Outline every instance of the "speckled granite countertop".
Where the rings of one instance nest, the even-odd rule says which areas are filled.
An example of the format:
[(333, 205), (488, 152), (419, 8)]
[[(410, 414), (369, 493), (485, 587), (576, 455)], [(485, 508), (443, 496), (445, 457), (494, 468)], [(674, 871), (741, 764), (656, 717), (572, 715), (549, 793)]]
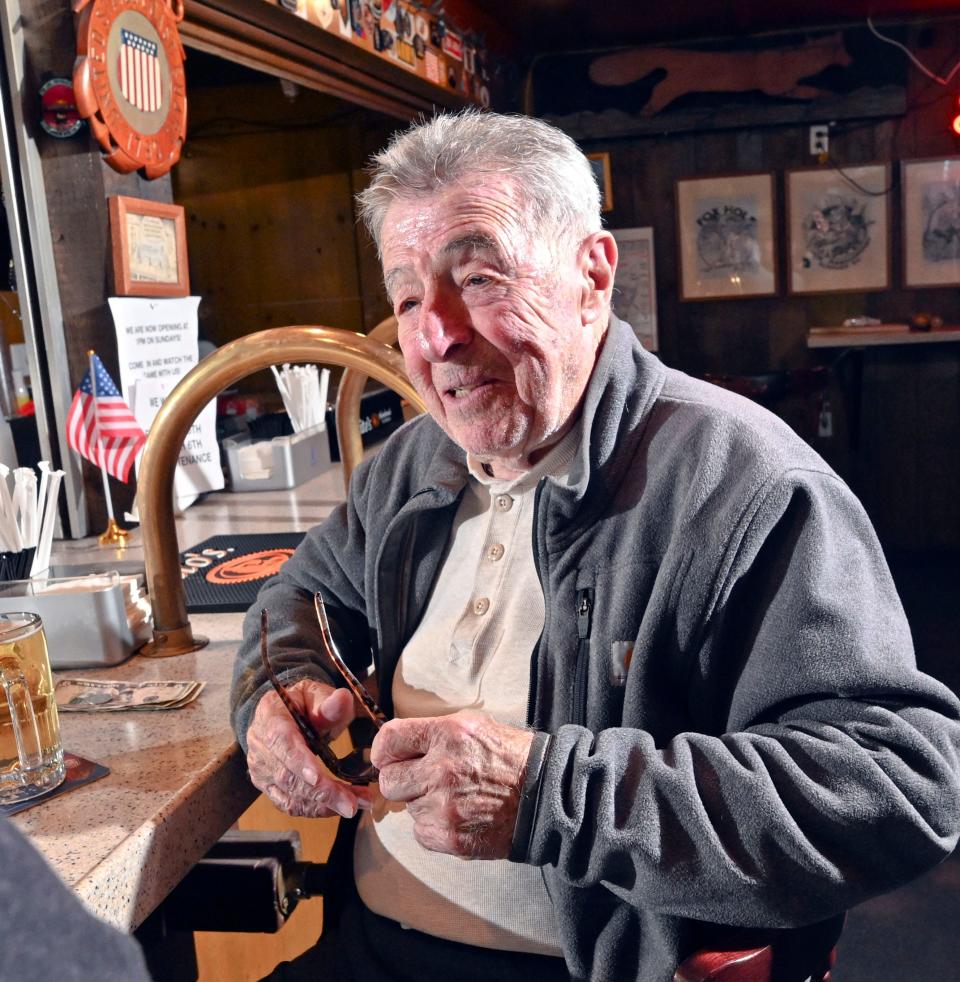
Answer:
[[(91, 678), (146, 679), (199, 679), (207, 684), (197, 700), (180, 710), (60, 715), (65, 749), (109, 766), (111, 773), (105, 778), (38, 805), (12, 819), (28, 835), (58, 873), (98, 916), (128, 931), (137, 927), (256, 797), (228, 720), (229, 683), (243, 615), (239, 614), (192, 615), (193, 633), (211, 638), (209, 646), (192, 654), (156, 659), (135, 656), (117, 667), (72, 670), (57, 674)], [(343, 495), (339, 464), (326, 473), (292, 491), (208, 495), (178, 519), (178, 540), (182, 551), (211, 535), (264, 531), (305, 530), (324, 518)], [(76, 564), (90, 559), (143, 560), (137, 532), (124, 552), (98, 548), (95, 539), (56, 544), (54, 561)]]

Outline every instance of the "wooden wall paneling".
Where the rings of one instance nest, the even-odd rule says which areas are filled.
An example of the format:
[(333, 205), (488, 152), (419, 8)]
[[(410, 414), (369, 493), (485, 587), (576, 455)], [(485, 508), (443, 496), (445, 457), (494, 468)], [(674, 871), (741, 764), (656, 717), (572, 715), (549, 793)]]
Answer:
[[(393, 312), (383, 284), (382, 268), (374, 241), (357, 215), (354, 204), (354, 222), (357, 271), (362, 309), (362, 330), (368, 332)], [(355, 200), (355, 195), (368, 185), (368, 176), (363, 169), (353, 169), (351, 173), (351, 198)]]
[(761, 171), (770, 165), (770, 157), (769, 150), (766, 146), (765, 134), (759, 128), (736, 131), (734, 136), (735, 144), (734, 154), (738, 170), (747, 171)]
[(364, 170), (373, 155), (386, 147), (391, 137), (396, 133), (407, 129), (409, 125), (376, 113), (366, 113), (362, 116), (354, 116), (347, 123), (347, 143), (349, 150), (349, 167), (354, 170)]
[(315, 323), (355, 330), (367, 330), (389, 313), (380, 281), (380, 267), (372, 244), (357, 223), (352, 196), (366, 179), (361, 169), (372, 152), (384, 146), (398, 121), (301, 87), (290, 98), (275, 79), (250, 73), (248, 80), (217, 86), (198, 86), (192, 109), (191, 138), (175, 179), (177, 200), (187, 208), (191, 263), (197, 291), (204, 294), (200, 320), (204, 331), (216, 344), (256, 329), (293, 323)]
[(688, 176), (731, 173), (739, 170), (736, 154), (736, 141), (733, 137), (733, 131), (722, 131), (691, 134), (686, 138), (690, 153), (689, 158), (693, 165)]
[(960, 549), (960, 523), (955, 521), (957, 502), (960, 498), (960, 464), (955, 452), (957, 420), (960, 416), (960, 367), (955, 354), (951, 359), (934, 348), (876, 349), (866, 352), (862, 384), (863, 400), (862, 453), (865, 479), (860, 493), (886, 546), (901, 549)]
[[(194, 194), (238, 188), (252, 188), (280, 180), (345, 170), (345, 128), (353, 116), (367, 117), (365, 110), (302, 87), (297, 89), (292, 99), (285, 96), (278, 79), (251, 73), (249, 80), (216, 86), (202, 85), (188, 89), (190, 104), (190, 128), (183, 156), (174, 173), (174, 187), (179, 201)], [(188, 88), (190, 82), (188, 58)]]
[[(681, 362), (689, 345), (686, 320), (680, 317), (680, 280), (679, 276), (677, 230), (675, 218), (675, 179), (682, 175), (686, 160), (686, 147), (683, 141), (662, 138), (653, 144), (656, 153), (647, 153), (648, 142), (635, 147), (635, 170), (641, 170), (645, 173), (650, 192), (651, 211), (648, 219), (636, 223), (653, 225), (655, 229), (658, 317), (658, 328), (661, 356), (669, 365)], [(633, 223), (628, 215), (625, 222), (628, 226)]]
[[(909, 128), (907, 145), (901, 148), (900, 159), (918, 156), (956, 155), (958, 151), (957, 138), (950, 128), (950, 121), (955, 113), (951, 111), (956, 104), (956, 76), (949, 87), (941, 86), (918, 71), (911, 71), (908, 84)], [(917, 27), (911, 30), (908, 45), (929, 69), (943, 77), (956, 63), (960, 44), (960, 20), (938, 24), (934, 27)]]
[(191, 129), (185, 155), (175, 174), (176, 197), (187, 213), (188, 248), (194, 292), (203, 297), (200, 313), (202, 334), (218, 345), (256, 330), (296, 323), (313, 323), (352, 328), (360, 324), (348, 179), (342, 170), (343, 140), (342, 115), (356, 111), (339, 100), (308, 90), (299, 90), (292, 100), (283, 94), (278, 80), (251, 74), (248, 82), (198, 88), (191, 95)]
[(835, 130), (835, 137), (831, 134), (832, 147), (831, 162), (835, 161), (842, 162), (840, 166), (856, 166), (878, 162), (875, 130), (873, 125), (858, 124), (842, 129)]
[(807, 313), (801, 304), (785, 296), (780, 302), (772, 304), (768, 326), (767, 346), (770, 369), (781, 370), (803, 364), (806, 360), (806, 335), (809, 325), (807, 321)]
[(187, 215), (192, 280), (198, 293), (205, 297), (204, 330), (218, 344), (257, 330), (287, 324), (315, 324), (358, 330), (363, 325), (356, 261), (349, 174), (341, 172), (259, 185), (255, 193), (243, 188), (194, 195), (183, 199)]
[(367, 170), (371, 157), (386, 146), (394, 133), (407, 127), (387, 118), (370, 115), (361, 120), (352, 119), (347, 126), (353, 219), (355, 235), (357, 268), (363, 312), (363, 331), (369, 331), (393, 312), (383, 284), (382, 268), (375, 244), (360, 219), (356, 204), (356, 195), (369, 185), (369, 176)]
[(610, 144), (614, 198), (623, 202), (617, 209), (616, 227), (653, 227), (656, 271), (658, 333), (661, 356), (670, 359), (677, 343), (676, 320), (677, 268), (675, 260), (676, 237), (673, 219), (674, 177), (684, 165), (683, 150), (676, 141), (651, 138), (643, 141)]

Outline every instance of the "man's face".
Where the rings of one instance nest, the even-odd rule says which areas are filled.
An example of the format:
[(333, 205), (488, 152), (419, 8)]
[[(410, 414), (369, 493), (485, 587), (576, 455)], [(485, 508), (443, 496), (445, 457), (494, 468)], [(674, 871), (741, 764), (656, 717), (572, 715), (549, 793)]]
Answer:
[(399, 340), (408, 375), (437, 422), (458, 445), (490, 464), (502, 476), (528, 468), (536, 451), (555, 442), (573, 416), (591, 373), (607, 314), (588, 269), (591, 240), (609, 238), (607, 232), (589, 236), (579, 248), (558, 249), (561, 258), (524, 230), (524, 216), (510, 177), (485, 174), (423, 198), (395, 200), (386, 213), (382, 243), (385, 280), (399, 324)]

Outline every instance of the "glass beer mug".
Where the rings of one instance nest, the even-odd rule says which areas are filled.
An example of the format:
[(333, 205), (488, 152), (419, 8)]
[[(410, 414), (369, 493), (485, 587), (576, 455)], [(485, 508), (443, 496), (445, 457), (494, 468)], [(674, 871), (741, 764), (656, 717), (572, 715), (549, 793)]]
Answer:
[(40, 616), (27, 612), (0, 613), (0, 804), (7, 804), (31, 798), (59, 785), (65, 776), (62, 744), (46, 642)]

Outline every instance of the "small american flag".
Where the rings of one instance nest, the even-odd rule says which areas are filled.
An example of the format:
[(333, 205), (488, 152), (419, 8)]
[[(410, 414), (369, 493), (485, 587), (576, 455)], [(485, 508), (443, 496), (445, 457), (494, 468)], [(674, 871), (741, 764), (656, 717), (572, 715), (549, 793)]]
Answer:
[(96, 376), (96, 408), (89, 368), (83, 378), (75, 395), (67, 416), (67, 442), (70, 447), (97, 466), (105, 465), (107, 472), (122, 482), (127, 481), (130, 468), (137, 454), (145, 442), (146, 436), (120, 394), (98, 356), (92, 355), (92, 362)]
[(143, 112), (157, 112), (162, 106), (162, 93), (161, 70), (157, 44), (127, 29), (121, 29), (121, 42), (118, 67), (122, 94), (129, 102)]

